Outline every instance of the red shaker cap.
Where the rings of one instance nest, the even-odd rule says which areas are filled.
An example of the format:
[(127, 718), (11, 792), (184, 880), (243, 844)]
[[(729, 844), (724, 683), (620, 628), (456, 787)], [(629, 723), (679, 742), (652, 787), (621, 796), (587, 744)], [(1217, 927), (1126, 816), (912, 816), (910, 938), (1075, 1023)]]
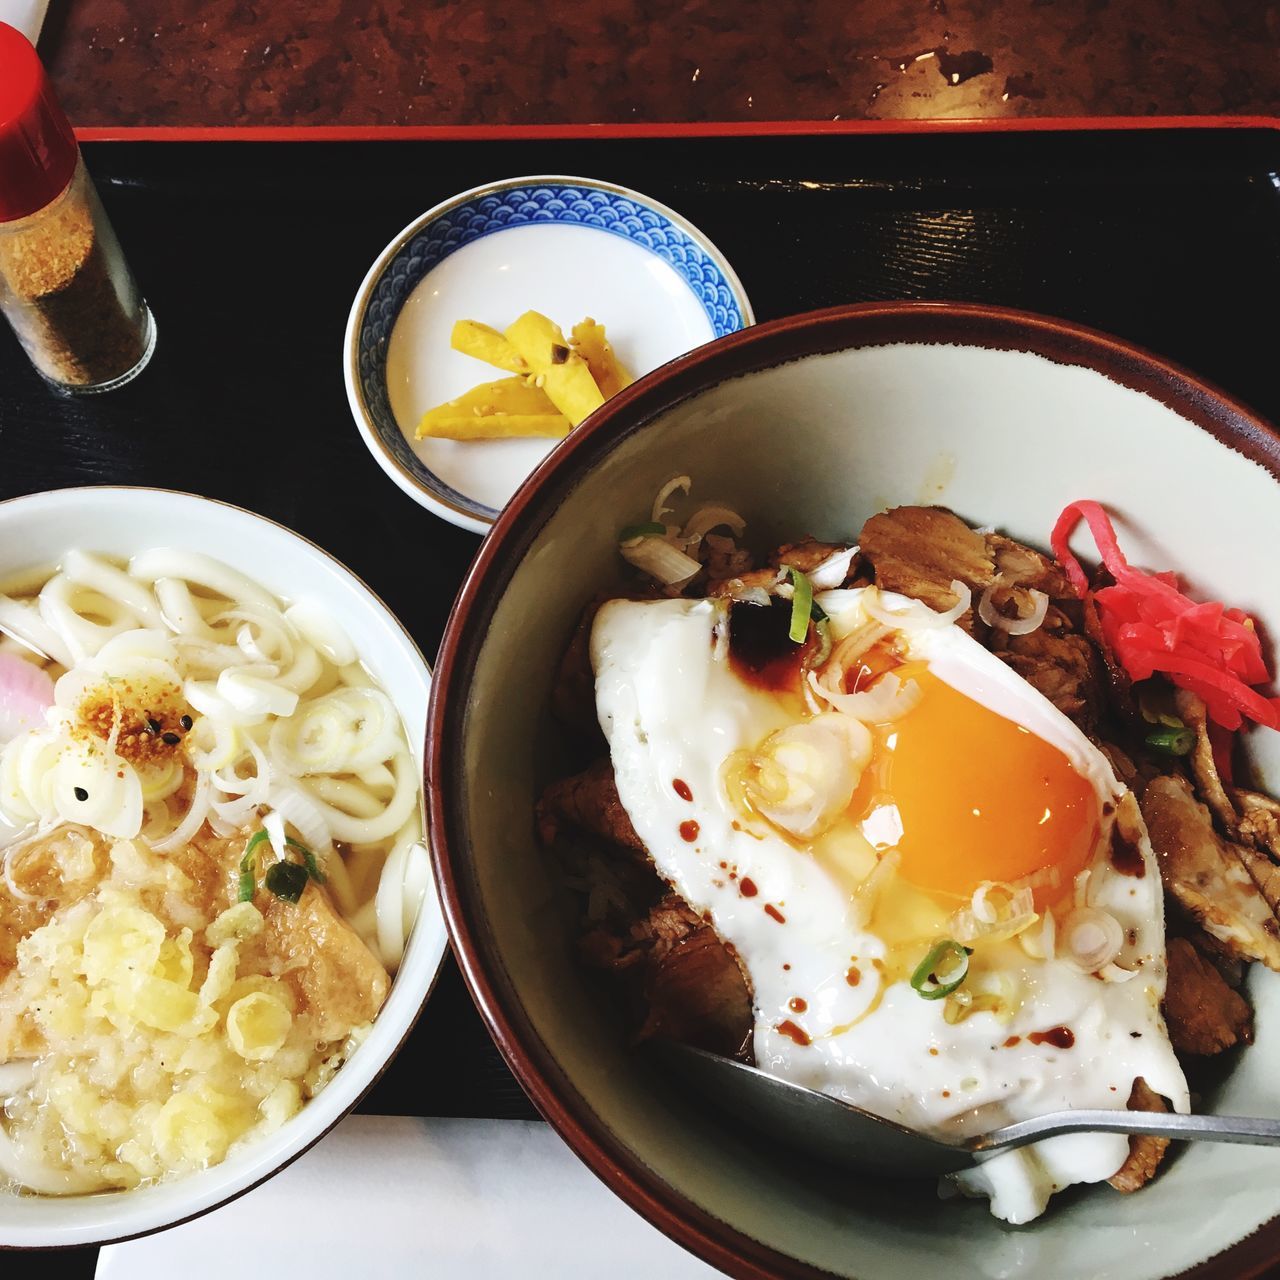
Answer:
[(46, 73), (30, 41), (15, 28), (0, 21), (0, 222), (14, 220), (32, 214), (51, 202), (68, 184), (76, 168), (78, 149), (72, 128), (57, 101)]

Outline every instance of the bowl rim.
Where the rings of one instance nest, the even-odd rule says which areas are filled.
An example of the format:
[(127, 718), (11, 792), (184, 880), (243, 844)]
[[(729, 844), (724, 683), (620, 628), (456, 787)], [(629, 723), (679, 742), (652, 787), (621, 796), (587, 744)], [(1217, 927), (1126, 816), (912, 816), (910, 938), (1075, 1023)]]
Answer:
[(359, 375), (359, 338), (373, 292), (386, 270), (406, 244), (433, 221), (484, 196), (526, 186), (547, 185), (573, 186), (598, 190), (629, 199), (661, 215), (699, 245), (715, 263), (729, 287), (741, 313), (744, 330), (756, 324), (751, 301), (734, 267), (718, 245), (697, 225), (671, 207), (635, 189), (602, 179), (560, 174), (532, 174), (482, 183), (444, 199), (410, 221), (382, 249), (364, 276), (349, 311), (343, 339), (343, 376), (350, 411), (367, 449), (386, 475), (407, 495), (434, 514), (469, 531), (485, 534), (495, 521), (479, 517), (426, 486), (401, 466), (381, 437), (365, 399)]
[[(455, 602), (438, 653), (428, 718), (426, 767), (438, 780), (451, 777), (444, 765), (460, 756), (468, 707), (468, 683), (495, 608), (530, 545), (588, 468), (659, 415), (686, 399), (723, 381), (814, 355), (894, 343), (954, 344), (1037, 354), (1060, 364), (1088, 368), (1130, 389), (1146, 393), (1280, 478), (1280, 434), (1256, 411), (1171, 360), (1099, 330), (1045, 315), (990, 305), (942, 301), (860, 303), (784, 317), (727, 336), (673, 361), (608, 401), (537, 466), (501, 514), (477, 553)], [(580, 1158), (631, 1207), (691, 1252), (730, 1274), (755, 1280), (830, 1280), (834, 1274), (780, 1252), (707, 1212), (642, 1162), (590, 1107), (514, 998), (511, 979), (485, 927), (486, 918), (470, 862), (465, 808), (458, 788), (439, 785), (428, 793), (430, 844), (433, 867), (455, 955), (473, 998), (507, 1063), (539, 1110)], [(1241, 1240), (1178, 1274), (1184, 1280), (1241, 1280), (1280, 1260), (1280, 1214)]]
[[(355, 1096), (333, 1118), (272, 1167), (240, 1184), (211, 1190), (188, 1211), (154, 1225), (132, 1224), (120, 1231), (71, 1226), (64, 1230), (69, 1239), (54, 1243), (0, 1243), (0, 1255), (46, 1254), (70, 1248), (100, 1247), (143, 1238), (199, 1218), (234, 1201), (276, 1176), (306, 1153), (350, 1115), (384, 1075), (414, 1031), (436, 987), (450, 951), (447, 941), (433, 967), (420, 1000), (406, 1009), (404, 1028)], [(360, 575), (316, 542), (279, 521), (226, 500), (153, 485), (73, 485), (36, 491), (0, 500), (0, 518), (7, 518), (15, 507), (36, 507), (75, 502), (80, 495), (105, 498), (109, 501), (132, 502), (141, 494), (226, 510), (233, 517), (269, 527), (272, 536), (285, 535), (353, 584), (374, 602), (408, 651), (423, 666), (429, 691), (435, 680), (432, 666), (400, 618)], [(426, 827), (425, 788), (424, 782), (421, 813)], [(180, 1188), (185, 1178), (171, 1184)]]

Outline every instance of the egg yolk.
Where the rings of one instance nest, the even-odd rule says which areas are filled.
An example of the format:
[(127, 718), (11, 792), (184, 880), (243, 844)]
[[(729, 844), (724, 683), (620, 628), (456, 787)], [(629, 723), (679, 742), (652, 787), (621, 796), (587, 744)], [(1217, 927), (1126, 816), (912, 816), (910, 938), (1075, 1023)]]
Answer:
[(879, 802), (895, 805), (902, 834), (898, 842), (901, 875), (924, 890), (967, 897), (984, 881), (1011, 883), (1044, 871), (1035, 892), (1038, 905), (1048, 905), (1070, 888), (1075, 875), (1089, 863), (1098, 837), (1100, 815), (1095, 789), (1057, 747), (949, 686), (923, 667), (898, 670), (898, 675), (918, 682), (923, 696), (914, 708), (887, 728), (878, 770)]

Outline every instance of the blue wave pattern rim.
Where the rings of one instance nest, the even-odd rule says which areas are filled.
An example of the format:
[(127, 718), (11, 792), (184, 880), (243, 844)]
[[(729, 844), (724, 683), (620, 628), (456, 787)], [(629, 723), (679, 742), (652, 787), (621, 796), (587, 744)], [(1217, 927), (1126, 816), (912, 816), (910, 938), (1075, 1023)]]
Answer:
[(700, 304), (717, 338), (746, 327), (741, 301), (712, 254), (692, 236), (661, 213), (627, 196), (597, 188), (567, 185), (514, 187), (478, 195), (432, 220), (403, 245), (386, 266), (369, 296), (358, 337), (357, 369), (363, 397), (379, 436), (399, 465), (439, 498), (479, 519), (493, 520), (498, 512), (447, 485), (415, 456), (397, 423), (389, 402), (385, 373), (387, 350), (392, 328), (408, 296), (434, 267), (466, 244), (510, 228), (545, 223), (584, 226), (627, 239), (663, 260), (684, 280)]

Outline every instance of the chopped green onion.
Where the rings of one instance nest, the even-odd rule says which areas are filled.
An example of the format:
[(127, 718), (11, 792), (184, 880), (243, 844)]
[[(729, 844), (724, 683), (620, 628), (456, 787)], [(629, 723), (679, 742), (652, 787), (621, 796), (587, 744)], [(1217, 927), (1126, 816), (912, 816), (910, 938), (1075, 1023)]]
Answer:
[(960, 986), (968, 972), (968, 960), (971, 950), (952, 939), (942, 939), (932, 948), (916, 968), (910, 980), (911, 987), (924, 999), (935, 1000), (948, 996)]
[(259, 830), (249, 839), (240, 863), (238, 902), (252, 901), (255, 890), (256, 852), (261, 844), (270, 838), (265, 830)]
[(967, 991), (957, 990), (946, 996), (943, 1007), (943, 1013), (944, 1021), (949, 1025), (956, 1025), (965, 1020), (973, 1011), (973, 996)]
[(307, 873), (311, 879), (321, 884), (325, 883), (325, 877), (319, 869), (315, 855), (311, 850), (294, 838), (286, 836), (285, 843), (287, 847), (292, 848), (301, 853)]
[(1193, 748), (1196, 740), (1195, 731), (1185, 728), (1162, 728), (1147, 734), (1144, 740), (1147, 746), (1158, 753), (1175, 756), (1187, 755)]
[(812, 669), (820, 668), (830, 656), (833, 646), (828, 615), (815, 599), (811, 603), (810, 612), (818, 642), (817, 652), (811, 657), (807, 665)]
[(282, 861), (274, 864), (268, 869), (265, 879), (266, 888), (279, 899), (295, 904), (299, 901), (308, 880), (307, 868), (300, 864), (289, 861)]
[(812, 586), (807, 576), (793, 567), (787, 566), (794, 587), (789, 634), (789, 638), (793, 643), (802, 644), (806, 639), (812, 614), (813, 600)]
[(1139, 710), (1144, 720), (1153, 725), (1177, 729), (1185, 728), (1185, 724), (1174, 712), (1173, 690), (1162, 681), (1151, 679), (1139, 683), (1135, 688)]
[(260, 845), (269, 839), (268, 833), (264, 830), (259, 830), (251, 837), (246, 846), (244, 857), (242, 860), (242, 868), (245, 862), (253, 854)]
[(998, 993), (986, 992), (975, 995), (963, 990), (958, 990), (953, 992), (944, 999), (943, 1016), (948, 1025), (957, 1025), (972, 1015), (981, 1012), (992, 1012), (1002, 1019), (1009, 1011), (1009, 1005), (1005, 998)]
[(824, 665), (831, 653), (833, 646), (831, 637), (829, 620), (825, 614), (820, 618), (815, 620), (814, 626), (818, 642), (817, 650), (808, 661), (809, 668), (816, 670)]
[(665, 525), (656, 521), (626, 526), (618, 532), (618, 542), (624, 543), (650, 536), (665, 536), (667, 531)]

